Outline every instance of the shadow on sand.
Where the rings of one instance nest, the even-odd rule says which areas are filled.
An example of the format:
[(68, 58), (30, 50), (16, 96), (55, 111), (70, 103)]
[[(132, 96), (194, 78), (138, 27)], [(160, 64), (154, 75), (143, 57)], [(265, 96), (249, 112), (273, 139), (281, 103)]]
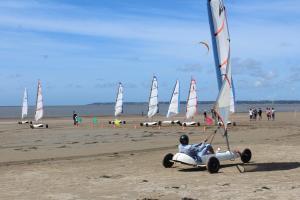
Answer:
[[(237, 167), (237, 168), (241, 173), (248, 172), (262, 172), (275, 171), (279, 171), (295, 169), (300, 167), (300, 163), (298, 162), (273, 162), (269, 163), (257, 163), (237, 164), (227, 164), (221, 165), (221, 168), (233, 167)], [(206, 167), (196, 167), (194, 168), (190, 168), (180, 169), (177, 171), (184, 172), (194, 172), (205, 171), (206, 169)]]
[(298, 162), (274, 162), (270, 163), (253, 163), (238, 165), (237, 166), (240, 172), (262, 172), (275, 171), (279, 171), (295, 169), (300, 167), (300, 163)]

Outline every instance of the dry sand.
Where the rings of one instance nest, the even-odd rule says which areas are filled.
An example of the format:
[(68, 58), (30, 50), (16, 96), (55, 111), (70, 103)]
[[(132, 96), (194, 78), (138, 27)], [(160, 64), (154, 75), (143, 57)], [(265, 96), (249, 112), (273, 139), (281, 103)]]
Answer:
[[(47, 119), (43, 120), (49, 124), (50, 129), (31, 129), (26, 125), (17, 125), (15, 120), (0, 120), (0, 199), (60, 199), (64, 200), (81, 199), (214, 199), (298, 199), (300, 195), (300, 114), (294, 113), (277, 113), (276, 121), (263, 121), (249, 122), (247, 114), (235, 114), (232, 120), (237, 122), (237, 126), (230, 128), (230, 141), (233, 149), (243, 149), (247, 147), (252, 150), (253, 156), (251, 163), (243, 165), (244, 173), (240, 173), (235, 164), (241, 164), (240, 160), (222, 163), (222, 167), (218, 174), (210, 174), (203, 168), (197, 169), (177, 164), (173, 168), (165, 169), (161, 164), (163, 156), (168, 152), (176, 153), (179, 136), (184, 133), (189, 135), (191, 142), (196, 143), (202, 140), (213, 131), (215, 127), (199, 127), (183, 129), (179, 126), (167, 127), (139, 127), (142, 117), (126, 117), (127, 124), (120, 127), (114, 128), (107, 123), (112, 118), (104, 117), (98, 117), (99, 123), (95, 128), (91, 126), (92, 118), (83, 118), (83, 124), (78, 127), (73, 127), (71, 120), (65, 118)], [(225, 148), (224, 139), (217, 134), (213, 147)]]

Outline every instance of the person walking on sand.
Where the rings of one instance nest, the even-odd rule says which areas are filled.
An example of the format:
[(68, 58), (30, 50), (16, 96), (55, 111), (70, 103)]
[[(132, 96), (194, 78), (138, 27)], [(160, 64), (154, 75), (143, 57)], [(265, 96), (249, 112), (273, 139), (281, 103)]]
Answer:
[(253, 111), (251, 107), (249, 110), (249, 120), (251, 121), (253, 117)]
[(73, 120), (74, 126), (78, 125), (78, 116), (76, 112), (74, 110), (73, 113)]
[(263, 119), (262, 118), (262, 109), (260, 107), (258, 111), (259, 120)]
[(276, 109), (272, 108), (271, 113), (272, 120), (275, 120), (275, 110)]

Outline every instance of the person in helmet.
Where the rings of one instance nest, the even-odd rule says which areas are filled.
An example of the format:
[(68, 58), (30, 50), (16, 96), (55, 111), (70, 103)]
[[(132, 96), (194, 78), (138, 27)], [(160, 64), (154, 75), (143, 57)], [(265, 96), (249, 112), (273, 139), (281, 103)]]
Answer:
[(200, 162), (201, 160), (200, 156), (207, 154), (214, 153), (211, 145), (206, 143), (206, 140), (198, 144), (189, 144), (189, 138), (186, 134), (180, 136), (179, 141), (180, 143), (178, 147), (179, 151), (179, 153), (183, 153), (188, 155)]

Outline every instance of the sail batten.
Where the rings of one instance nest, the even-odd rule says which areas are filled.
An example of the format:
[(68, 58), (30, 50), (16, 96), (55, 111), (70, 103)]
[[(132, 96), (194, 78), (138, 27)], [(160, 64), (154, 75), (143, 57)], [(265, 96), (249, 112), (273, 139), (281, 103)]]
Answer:
[(177, 115), (179, 113), (180, 99), (180, 88), (179, 81), (177, 80), (174, 87), (172, 95), (169, 106), (168, 111), (166, 116), (167, 118)]
[(193, 79), (191, 79), (190, 87), (189, 91), (188, 100), (187, 98), (186, 114), (186, 118), (189, 119), (195, 116), (197, 112), (197, 98), (196, 85), (196, 81)]
[(27, 90), (25, 87), (24, 92), (22, 107), (22, 113), (21, 117), (23, 120), (26, 116), (27, 118), (28, 112), (28, 101)]
[(150, 94), (149, 98), (148, 113), (148, 117), (150, 118), (154, 116), (154, 115), (158, 113), (159, 109), (158, 108), (158, 84), (156, 76), (154, 76), (152, 81)]
[(116, 117), (122, 113), (123, 113), (123, 88), (122, 83), (119, 83), (119, 85), (116, 99), (115, 108), (115, 117)]
[(41, 83), (42, 82), (38, 81), (37, 97), (36, 104), (35, 119), (36, 122), (43, 118), (43, 101), (42, 92)]
[[(218, 86), (220, 92), (222, 87), (223, 81), (227, 72), (227, 68), (230, 67), (230, 38), (228, 26), (226, 13), (226, 9), (224, 5), (223, 0), (208, 0), (208, 13), (210, 25), (211, 33), (213, 48), (215, 64)], [(234, 87), (231, 87), (231, 100), (230, 111), (235, 113), (235, 100)], [(232, 75), (230, 81), (233, 85)]]

